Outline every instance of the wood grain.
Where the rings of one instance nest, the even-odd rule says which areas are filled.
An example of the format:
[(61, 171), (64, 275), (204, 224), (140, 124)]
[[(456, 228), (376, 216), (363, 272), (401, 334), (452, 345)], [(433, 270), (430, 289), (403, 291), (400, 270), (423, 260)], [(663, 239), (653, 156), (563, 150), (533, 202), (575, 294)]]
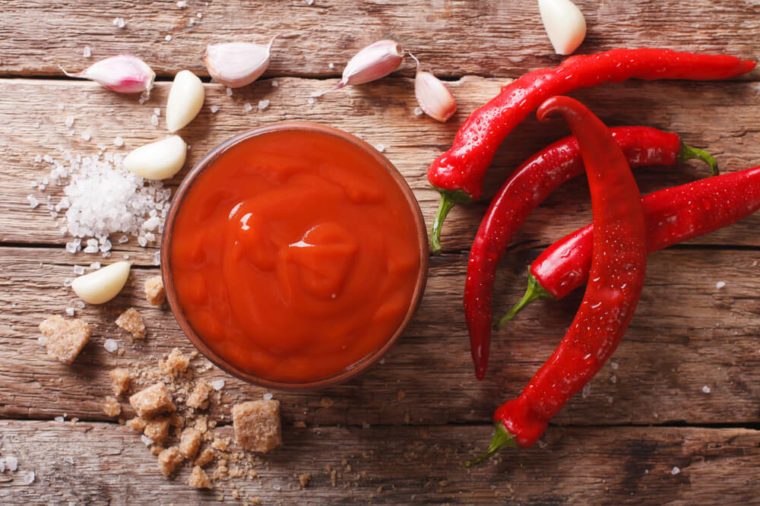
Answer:
[[(760, 460), (760, 431), (742, 429), (657, 428), (551, 429), (542, 447), (504, 452), (500, 458), (473, 470), (466, 470), (461, 463), (480, 450), (490, 435), (489, 427), (450, 426), (426, 428), (338, 428), (304, 429), (284, 428), (284, 447), (261, 460), (256, 480), (236, 482), (242, 499), (257, 497), (265, 504), (531, 504), (699, 504), (720, 497), (725, 504), (753, 504), (759, 491), (754, 475)], [(35, 422), (0, 421), (1, 455), (19, 458), (19, 472), (0, 474), (0, 501), (18, 503), (148, 504), (153, 502), (181, 504), (216, 504), (224, 490), (197, 492), (184, 485), (189, 472), (185, 468), (173, 481), (159, 475), (154, 458), (129, 429), (111, 424), (63, 424)], [(303, 472), (313, 476), (309, 487), (301, 491), (296, 477)], [(36, 480), (28, 486), (21, 483), (33, 470)], [(330, 469), (336, 469), (335, 485), (331, 484)], [(226, 500), (233, 502), (230, 489), (226, 486)]]
[[(388, 1), (316, 0), (311, 7), (302, 0), (262, 0), (239, 2), (205, 2), (190, 0), (188, 10), (175, 9), (174, 2), (147, 2), (118, 0), (50, 2), (42, 0), (6, 0), (0, 13), (0, 36), (5, 42), (0, 59), (0, 73), (7, 75), (62, 75), (58, 65), (75, 71), (102, 57), (125, 52), (135, 53), (145, 59), (160, 75), (172, 75), (184, 67), (205, 75), (201, 58), (207, 44), (235, 40), (264, 43), (277, 33), (269, 75), (336, 76), (356, 50), (378, 39), (394, 37), (440, 75), (515, 76), (534, 68), (558, 64), (562, 60), (553, 52), (540, 20), (536, 3), (517, 0), (466, 1), (462, 0)], [(603, 1), (579, 0), (589, 28), (587, 38), (580, 51), (585, 53), (620, 47), (667, 47), (681, 50), (723, 52), (748, 57), (756, 56), (755, 36), (760, 29), (760, 6), (753, 0), (695, 0), (691, 2)], [(116, 16), (125, 18), (127, 26), (121, 30), (111, 24)], [(93, 58), (87, 59), (81, 55), (85, 45), (92, 47)], [(405, 65), (403, 74), (413, 74), (411, 61)]]
[[(426, 171), (429, 163), (449, 146), (457, 127), (469, 112), (498, 92), (502, 79), (465, 78), (453, 84), (461, 109), (452, 122), (444, 125), (413, 114), (415, 103), (410, 79), (390, 79), (364, 88), (328, 95), (310, 106), (309, 94), (331, 86), (334, 82), (299, 79), (277, 79), (279, 86), (273, 89), (270, 81), (262, 81), (230, 98), (219, 85), (207, 85), (206, 106), (199, 117), (181, 134), (192, 147), (185, 169), (169, 183), (175, 186), (189, 169), (208, 150), (224, 140), (247, 129), (275, 121), (291, 119), (326, 121), (385, 149), (385, 155), (399, 168), (413, 189), (429, 224), (437, 206), (438, 196), (427, 184)], [(149, 125), (155, 107), (163, 108), (168, 85), (160, 82), (150, 102), (141, 107), (133, 98), (116, 95), (90, 83), (35, 80), (1, 80), (0, 85), (0, 137), (9, 140), (0, 147), (5, 166), (0, 175), (0, 242), (31, 244), (63, 244), (66, 240), (43, 206), (32, 212), (25, 197), (31, 193), (44, 201), (44, 194), (31, 190), (30, 181), (45, 176), (49, 166), (34, 163), (34, 156), (67, 151), (92, 154), (100, 143), (111, 149), (114, 137), (122, 136), (126, 144), (122, 152), (165, 136), (162, 116), (160, 128)], [(760, 83), (630, 83), (620, 86), (603, 87), (577, 94), (612, 125), (643, 124), (679, 132), (685, 141), (715, 153), (725, 172), (760, 164)], [(557, 192), (532, 216), (515, 242), (543, 245), (587, 223), (590, 217), (585, 181), (579, 179)], [(559, 123), (539, 126), (532, 118), (511, 136), (495, 160), (487, 185), (487, 194), (493, 193), (507, 173), (532, 153), (564, 134)], [(486, 204), (456, 208), (446, 222), (443, 247), (450, 252), (468, 249)], [(642, 169), (638, 175), (643, 193), (705, 176), (705, 166), (696, 164), (675, 170)], [(699, 244), (759, 246), (756, 231), (760, 217), (756, 217), (694, 241)], [(243, 107), (266, 98), (272, 102), (267, 111), (245, 113)], [(88, 143), (79, 136), (88, 131), (94, 137)], [(75, 120), (72, 130), (64, 124), (68, 116)], [(217, 114), (210, 113), (211, 104), (221, 107)], [(25, 121), (18, 122), (18, 111), (23, 109)], [(709, 115), (710, 121), (694, 120)]]
[[(756, 337), (760, 332), (753, 274), (760, 270), (760, 252), (668, 250), (652, 255), (646, 286), (631, 329), (610, 364), (600, 373), (583, 396), (578, 395), (556, 419), (557, 424), (657, 424), (676, 421), (694, 424), (731, 422), (752, 424), (760, 422), (757, 400), (760, 395), (760, 353)], [(312, 424), (433, 424), (487, 422), (498, 402), (518, 394), (540, 364), (550, 355), (580, 301), (577, 294), (560, 303), (537, 304), (523, 313), (508, 331), (496, 333), (488, 381), (474, 380), (461, 304), (465, 256), (449, 254), (433, 260), (428, 286), (421, 308), (404, 336), (383, 361), (363, 376), (344, 385), (317, 392), (280, 395), (286, 416)], [(145, 277), (157, 271), (148, 267), (134, 269), (128, 288), (115, 301), (103, 307), (89, 307), (81, 313), (94, 327), (92, 340), (72, 368), (50, 361), (37, 342), (37, 324), (50, 313), (60, 314), (77, 299), (62, 281), (73, 274), (72, 257), (59, 249), (3, 248), (0, 258), (0, 291), (9, 295), (0, 299), (0, 417), (51, 419), (64, 413), (88, 420), (103, 420), (102, 401), (109, 392), (108, 370), (118, 366), (137, 368), (154, 367), (160, 357), (176, 346), (188, 353), (193, 349), (176, 324), (170, 312), (149, 307), (143, 299), (142, 286)], [(497, 308), (517, 299), (525, 283), (523, 267), (537, 251), (523, 251), (503, 272), (496, 296)], [(137, 306), (146, 316), (149, 333), (146, 343), (132, 346), (112, 321), (129, 306)], [(217, 414), (228, 419), (230, 403), (259, 398), (264, 391), (230, 378), (216, 368), (202, 375), (209, 379), (226, 378), (225, 403)], [(127, 353), (122, 356), (109, 355), (102, 346), (106, 338), (116, 338)], [(714, 284), (721, 279), (727, 285), (719, 291)], [(326, 409), (321, 399), (328, 398), (334, 403)]]

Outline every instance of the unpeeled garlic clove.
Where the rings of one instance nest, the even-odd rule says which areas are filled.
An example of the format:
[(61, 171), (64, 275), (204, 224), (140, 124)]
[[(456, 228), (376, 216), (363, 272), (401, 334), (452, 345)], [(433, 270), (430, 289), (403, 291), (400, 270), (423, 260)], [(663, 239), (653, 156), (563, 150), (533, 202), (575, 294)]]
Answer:
[(404, 52), (400, 45), (392, 40), (382, 40), (371, 44), (360, 50), (355, 56), (350, 59), (343, 72), (341, 81), (337, 84), (336, 89), (351, 85), (359, 85), (379, 79), (398, 69), (403, 60)]
[(205, 99), (205, 91), (201, 80), (194, 74), (187, 70), (181, 70), (175, 77), (169, 93), (166, 110), (166, 121), (167, 127), (170, 132), (175, 132), (181, 129), (190, 123), (196, 116), (202, 107)]
[(418, 70), (415, 77), (415, 95), (420, 107), (427, 115), (440, 122), (445, 122), (457, 111), (457, 104), (455, 99), (448, 87), (431, 73), (429, 72)]
[(135, 56), (125, 54), (104, 59), (95, 63), (80, 73), (71, 74), (60, 68), (68, 77), (88, 79), (99, 83), (110, 90), (121, 93), (132, 93), (149, 92), (153, 85), (155, 74), (150, 66)]
[(166, 138), (137, 148), (129, 153), (123, 160), (123, 166), (128, 170), (146, 179), (155, 180), (161, 180), (173, 177), (183, 166), (186, 158), (187, 146), (183, 139), (177, 134)]
[(212, 78), (216, 81), (230, 88), (238, 88), (248, 85), (260, 77), (270, 65), (271, 47), (275, 37), (266, 45), (250, 43), (227, 43), (207, 45), (204, 62)]
[(120, 261), (79, 277), (72, 282), (71, 286), (76, 295), (84, 301), (90, 304), (102, 304), (109, 301), (118, 295), (125, 285), (130, 273), (131, 264), (126, 261)]
[(586, 34), (586, 21), (580, 9), (570, 0), (538, 0), (540, 14), (547, 34), (556, 53), (560, 55), (570, 55), (582, 44)]

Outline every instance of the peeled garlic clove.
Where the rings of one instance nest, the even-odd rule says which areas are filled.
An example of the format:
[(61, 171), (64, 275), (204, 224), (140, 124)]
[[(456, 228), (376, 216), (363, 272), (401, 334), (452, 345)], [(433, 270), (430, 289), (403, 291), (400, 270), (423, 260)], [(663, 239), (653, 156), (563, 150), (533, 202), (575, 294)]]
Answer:
[(169, 93), (166, 110), (166, 121), (167, 127), (170, 132), (176, 132), (190, 123), (196, 116), (202, 107), (205, 96), (205, 91), (201, 80), (191, 72), (186, 69), (177, 73), (174, 80)]
[(211, 77), (216, 81), (230, 88), (238, 88), (248, 85), (260, 77), (268, 68), (270, 61), (270, 51), (274, 38), (266, 45), (250, 43), (233, 43), (213, 44), (207, 46), (204, 61)]
[(155, 74), (150, 66), (137, 57), (130, 55), (119, 55), (96, 62), (81, 73), (71, 74), (60, 68), (68, 77), (88, 79), (99, 83), (110, 90), (121, 93), (132, 93), (149, 92), (153, 85)]
[(415, 93), (419, 106), (427, 115), (440, 122), (445, 122), (456, 112), (457, 108), (456, 100), (446, 85), (432, 74), (432, 73), (418, 70), (415, 79)]
[(404, 51), (397, 42), (390, 40), (381, 40), (367, 46), (358, 52), (348, 63), (343, 72), (342, 77), (336, 88), (341, 88), (350, 85), (359, 85), (379, 79), (397, 70), (403, 61)]
[(560, 55), (570, 55), (582, 44), (586, 34), (586, 21), (581, 11), (571, 0), (538, 0), (540, 14), (546, 31), (556, 53)]
[(90, 304), (102, 304), (109, 301), (118, 295), (125, 285), (129, 275), (131, 264), (126, 261), (120, 261), (79, 277), (72, 282), (71, 286), (76, 295), (84, 301)]
[(183, 139), (177, 134), (140, 147), (130, 152), (123, 160), (123, 166), (128, 170), (146, 179), (155, 180), (161, 180), (173, 177), (183, 166), (186, 158), (187, 146)]

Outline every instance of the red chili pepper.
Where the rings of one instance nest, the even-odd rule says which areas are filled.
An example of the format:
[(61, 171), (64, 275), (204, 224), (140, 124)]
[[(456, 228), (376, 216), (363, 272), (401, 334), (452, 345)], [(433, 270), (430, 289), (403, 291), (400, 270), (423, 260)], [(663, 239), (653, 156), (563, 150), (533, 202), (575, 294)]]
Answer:
[[(663, 190), (645, 196), (642, 201), (647, 222), (647, 251), (652, 252), (711, 232), (745, 218), (760, 209), (760, 167), (756, 167)], [(499, 325), (503, 326), (532, 301), (544, 298), (561, 299), (586, 282), (591, 264), (593, 225), (589, 225), (570, 234), (556, 242), (546, 250), (531, 264), (527, 291), (520, 302), (513, 307), (501, 320)]]
[(520, 123), (540, 104), (549, 97), (609, 82), (621, 82), (628, 79), (656, 80), (660, 79), (719, 80), (734, 77), (751, 71), (755, 66), (755, 62), (725, 55), (694, 54), (663, 49), (644, 48), (640, 49), (616, 49), (596, 54), (570, 57), (557, 67), (536, 70), (528, 73), (503, 88), (497, 96), (471, 114), (459, 130), (450, 149), (438, 157), (429, 167), (428, 178), (431, 185), (441, 193), (441, 201), (431, 232), (430, 243), (433, 254), (439, 252), (441, 227), (448, 213), (454, 205), (480, 198), (485, 174), (498, 147), (513, 129)]
[[(464, 309), (470, 337), (472, 355), (477, 379), (483, 379), (488, 363), (491, 332), (493, 323), (492, 300), (494, 281), (498, 264), (509, 243), (532, 211), (538, 206), (556, 189), (567, 181), (582, 174), (584, 170), (578, 142), (574, 137), (567, 137), (549, 146), (526, 161), (508, 179), (493, 199), (482, 220), (470, 251), (464, 294)], [(715, 159), (704, 151), (684, 145), (678, 135), (646, 127), (620, 127), (610, 129), (615, 141), (625, 154), (631, 167), (652, 166), (673, 167), (677, 162), (699, 157), (709, 164), (714, 175), (718, 169)]]
[(582, 104), (568, 97), (553, 97), (539, 107), (537, 117), (541, 120), (554, 113), (561, 114), (578, 140), (586, 169), (590, 189), (594, 224), (592, 262), (589, 281), (583, 300), (572, 324), (553, 355), (541, 368), (518, 397), (500, 406), (493, 416), (498, 429), (485, 456), (491, 455), (506, 445), (516, 443), (524, 447), (532, 446), (546, 429), (550, 420), (558, 413), (570, 397), (580, 390), (598, 371), (616, 348), (632, 318), (643, 286), (647, 260), (645, 218), (638, 189), (625, 156), (604, 124)]

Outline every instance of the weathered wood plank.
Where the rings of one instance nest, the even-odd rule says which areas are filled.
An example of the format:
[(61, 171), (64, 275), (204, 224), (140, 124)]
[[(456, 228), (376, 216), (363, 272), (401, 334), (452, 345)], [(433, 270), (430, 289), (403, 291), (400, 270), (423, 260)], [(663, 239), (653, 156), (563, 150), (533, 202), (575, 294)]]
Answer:
[[(261, 460), (256, 480), (230, 482), (215, 492), (198, 492), (185, 485), (189, 471), (185, 469), (173, 480), (164, 479), (158, 472), (154, 459), (134, 434), (114, 424), (62, 424), (35, 422), (1, 421), (0, 428), (0, 454), (19, 458), (19, 472), (0, 474), (0, 498), (5, 503), (38, 503), (135, 504), (155, 502), (181, 504), (216, 504), (223, 490), (229, 503), (233, 483), (243, 498), (259, 497), (265, 504), (409, 504), (415, 503), (480, 504), (661, 504), (754, 503), (760, 491), (755, 472), (760, 464), (760, 431), (741, 429), (651, 428), (564, 429), (551, 427), (541, 448), (505, 452), (501, 458), (470, 471), (460, 464), (481, 449), (491, 434), (488, 426), (353, 429), (347, 428), (311, 429), (284, 428), (284, 447)], [(313, 476), (307, 489), (300, 490), (297, 477), (302, 472)], [(33, 470), (36, 478), (29, 486), (21, 483)], [(331, 484), (330, 469), (337, 469), (335, 486)]]
[[(232, 40), (266, 42), (274, 33), (279, 35), (268, 75), (335, 76), (357, 49), (379, 38), (395, 37), (441, 75), (516, 75), (532, 68), (559, 63), (542, 28), (536, 2), (490, 0), (486, 1), (438, 0), (413, 4), (403, 0), (382, 1), (316, 0), (311, 7), (301, 0), (214, 2), (189, 1), (187, 10), (176, 9), (173, 2), (136, 2), (123, 0), (52, 2), (40, 0), (7, 0), (0, 14), (0, 36), (5, 42), (0, 59), (0, 73), (15, 75), (61, 75), (58, 64), (70, 69), (81, 69), (94, 59), (130, 51), (142, 56), (163, 76), (184, 68), (206, 74), (200, 59), (207, 44)], [(620, 47), (660, 46), (683, 50), (724, 52), (752, 58), (756, 52), (754, 41), (760, 33), (760, 8), (754, 0), (697, 0), (691, 3), (632, 0), (625, 2), (579, 1), (590, 29), (581, 53)], [(117, 16), (125, 18), (127, 26), (121, 30), (111, 23)], [(81, 55), (85, 45), (92, 47), (93, 58), (88, 60)], [(414, 67), (407, 63), (404, 72), (410, 76)]]
[[(634, 323), (612, 361), (596, 378), (585, 395), (576, 397), (555, 421), (560, 424), (656, 424), (675, 420), (690, 423), (757, 423), (760, 419), (760, 354), (756, 336), (760, 333), (755, 280), (760, 251), (669, 250), (652, 255), (646, 286)], [(461, 304), (465, 259), (463, 255), (447, 255), (434, 259), (423, 305), (403, 338), (384, 360), (354, 382), (318, 392), (280, 395), (285, 416), (312, 424), (437, 424), (487, 421), (499, 401), (517, 394), (556, 345), (576, 309), (579, 295), (560, 303), (537, 304), (525, 311), (508, 331), (496, 333), (488, 380), (478, 383), (473, 376)], [(0, 253), (0, 381), (0, 417), (51, 419), (62, 414), (93, 420), (105, 419), (100, 407), (110, 388), (107, 372), (115, 366), (142, 368), (156, 364), (160, 356), (176, 346), (188, 352), (193, 348), (182, 335), (169, 311), (146, 306), (141, 289), (145, 277), (156, 272), (153, 268), (136, 268), (126, 291), (105, 307), (89, 307), (81, 313), (94, 327), (93, 339), (72, 368), (50, 361), (37, 342), (37, 325), (48, 313), (61, 313), (77, 300), (62, 280), (73, 275), (70, 256), (59, 249), (1, 248)], [(496, 297), (497, 308), (517, 299), (524, 285), (523, 267), (536, 251), (523, 251), (503, 271)], [(145, 343), (132, 346), (112, 322), (124, 308), (136, 305), (146, 317), (150, 335)], [(236, 402), (261, 396), (262, 390), (227, 377), (215, 368), (203, 374), (207, 379), (226, 378), (225, 401)], [(106, 338), (116, 338), (125, 350), (124, 356), (109, 355), (102, 346)], [(325, 396), (335, 403), (326, 408), (321, 401)], [(725, 289), (715, 289), (718, 279), (726, 283)], [(225, 409), (216, 414), (227, 417)]]
[[(328, 95), (311, 106), (308, 102), (310, 93), (332, 85), (331, 81), (280, 78), (276, 89), (266, 80), (229, 99), (219, 85), (207, 85), (207, 106), (183, 135), (192, 146), (188, 168), (215, 144), (248, 128), (285, 119), (299, 119), (329, 122), (386, 149), (385, 154), (396, 164), (414, 190), (429, 223), (435, 211), (438, 197), (427, 185), (426, 170), (430, 162), (450, 144), (457, 126), (469, 112), (498, 91), (500, 80), (467, 78), (453, 84), (462, 108), (454, 121), (445, 125), (414, 116), (415, 101), (409, 79), (391, 79), (365, 88)], [(29, 80), (1, 80), (0, 85), (0, 138), (7, 139), (0, 148), (4, 166), (0, 176), (0, 242), (61, 244), (65, 241), (44, 206), (32, 212), (25, 197), (32, 192), (29, 181), (46, 175), (47, 165), (34, 163), (35, 154), (56, 153), (56, 149), (93, 153), (99, 143), (110, 146), (115, 136), (123, 136), (126, 146), (122, 152), (165, 135), (162, 117), (160, 129), (149, 125), (154, 107), (163, 107), (168, 84), (160, 83), (150, 102), (142, 107), (132, 98), (125, 98), (88, 83)], [(760, 163), (760, 107), (756, 100), (760, 87), (757, 83), (632, 83), (622, 86), (603, 87), (578, 94), (611, 125), (644, 124), (679, 131), (687, 142), (713, 151), (727, 172)], [(585, 182), (580, 179), (558, 192), (530, 219), (516, 241), (546, 244), (589, 221)], [(531, 119), (509, 139), (494, 164), (488, 191), (493, 192), (502, 178), (525, 157), (563, 134), (559, 123), (541, 126)], [(468, 249), (485, 205), (455, 209), (446, 224), (444, 247), (450, 251)], [(760, 224), (759, 216), (695, 241), (701, 244), (760, 246), (755, 231)], [(654, 169), (642, 169), (638, 180), (645, 193), (669, 185), (683, 183), (706, 174), (703, 166), (695, 165), (666, 174)], [(272, 102), (267, 111), (245, 113), (242, 105), (266, 98)], [(72, 136), (64, 122), (69, 116), (75, 119)], [(79, 135), (86, 131), (92, 132), (93, 140), (86, 143)], [(215, 115), (209, 111), (210, 104), (222, 108)], [(25, 122), (18, 122), (18, 110), (24, 110)], [(184, 170), (171, 183), (176, 184), (184, 174)]]

